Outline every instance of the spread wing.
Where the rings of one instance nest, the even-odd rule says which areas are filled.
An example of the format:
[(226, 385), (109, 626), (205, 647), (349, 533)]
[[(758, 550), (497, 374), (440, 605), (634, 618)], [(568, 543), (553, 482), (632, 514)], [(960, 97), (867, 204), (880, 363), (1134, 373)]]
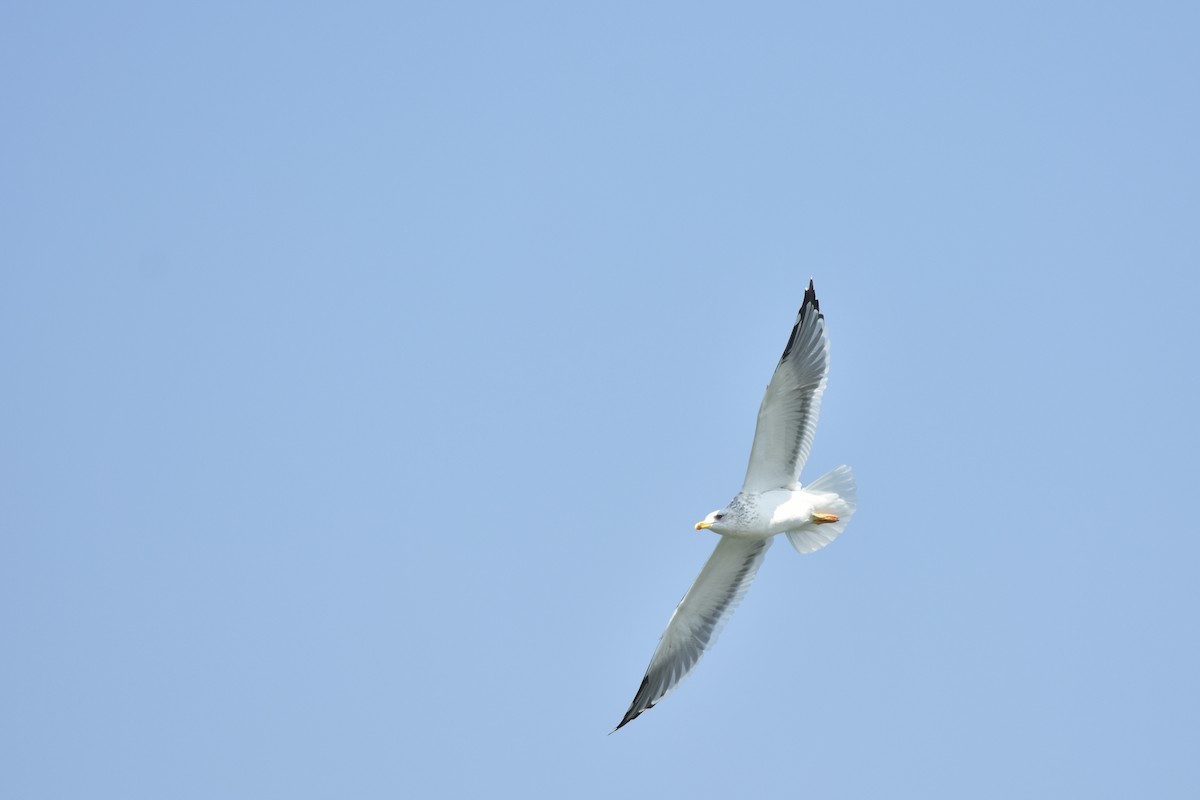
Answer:
[(760, 406), (752, 449), (743, 488), (744, 492), (759, 492), (794, 485), (808, 456), (817, 423), (820, 401), (826, 385), (829, 351), (824, 322), (811, 279), (792, 332)]
[(723, 536), (703, 569), (674, 612), (653, 656), (644, 678), (629, 708), (617, 729), (628, 723), (662, 699), (692, 670), (703, 654), (712, 643), (748, 590), (773, 539), (737, 539)]

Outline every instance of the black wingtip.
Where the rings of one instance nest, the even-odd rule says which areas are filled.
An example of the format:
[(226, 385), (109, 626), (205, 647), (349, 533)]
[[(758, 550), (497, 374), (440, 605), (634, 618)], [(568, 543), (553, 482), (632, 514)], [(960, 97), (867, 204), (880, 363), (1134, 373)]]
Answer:
[(819, 301), (817, 300), (813, 280), (811, 277), (809, 283), (804, 295), (801, 308), (801, 313), (810, 304), (813, 308), (813, 309), (819, 312)]
[(635, 712), (632, 707), (625, 715), (619, 724), (611, 731), (609, 735), (615, 732), (634, 720), (648, 709), (643, 709)]
[(610, 733), (610, 735), (635, 719), (650, 708), (654, 707), (654, 703), (648, 703), (644, 708), (636, 710), (638, 704), (638, 700), (646, 689), (649, 681), (649, 674), (643, 678), (643, 679), (632, 703), (620, 723)]
[(823, 320), (812, 277), (810, 278), (797, 318), (780, 360), (781, 362), (787, 359), (795, 342), (796, 337), (801, 325), (809, 314), (809, 308)]
[(634, 713), (632, 707), (625, 715), (617, 726), (611, 731), (609, 735), (619, 730), (638, 716), (638, 714)]

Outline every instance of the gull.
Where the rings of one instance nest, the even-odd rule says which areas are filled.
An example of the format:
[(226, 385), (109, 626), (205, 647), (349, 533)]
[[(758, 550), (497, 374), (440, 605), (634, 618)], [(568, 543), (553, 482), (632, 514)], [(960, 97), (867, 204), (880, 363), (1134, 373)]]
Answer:
[(711, 645), (748, 590), (775, 536), (783, 532), (796, 550), (805, 555), (825, 547), (844, 530), (856, 506), (853, 470), (843, 464), (803, 488), (797, 479), (808, 457), (817, 422), (820, 402), (827, 380), (830, 345), (811, 278), (790, 336), (761, 403), (748, 466), (742, 489), (724, 508), (712, 512), (694, 526), (697, 531), (708, 530), (721, 538), (696, 580), (672, 614), (631, 705), (614, 732), (654, 706), (680, 683)]

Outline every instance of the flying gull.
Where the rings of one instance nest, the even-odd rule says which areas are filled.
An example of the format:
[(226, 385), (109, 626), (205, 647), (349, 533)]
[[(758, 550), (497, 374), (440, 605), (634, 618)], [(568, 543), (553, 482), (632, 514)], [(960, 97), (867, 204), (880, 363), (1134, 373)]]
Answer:
[(746, 594), (776, 534), (785, 533), (795, 550), (806, 555), (825, 547), (843, 531), (855, 509), (855, 481), (850, 467), (840, 466), (802, 488), (798, 478), (808, 456), (827, 379), (829, 345), (822, 315), (811, 278), (790, 336), (760, 406), (749, 463), (742, 489), (727, 506), (709, 514), (694, 528), (720, 534), (720, 541), (699, 575), (671, 616), (635, 697), (615, 732), (664, 698), (694, 668)]

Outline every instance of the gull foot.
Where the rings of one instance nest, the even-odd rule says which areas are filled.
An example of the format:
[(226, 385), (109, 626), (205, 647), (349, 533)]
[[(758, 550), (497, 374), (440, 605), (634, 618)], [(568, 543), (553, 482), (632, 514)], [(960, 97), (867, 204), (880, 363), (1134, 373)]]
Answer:
[(839, 521), (839, 517), (834, 514), (823, 514), (813, 513), (811, 516), (813, 523), (820, 524), (833, 523)]

